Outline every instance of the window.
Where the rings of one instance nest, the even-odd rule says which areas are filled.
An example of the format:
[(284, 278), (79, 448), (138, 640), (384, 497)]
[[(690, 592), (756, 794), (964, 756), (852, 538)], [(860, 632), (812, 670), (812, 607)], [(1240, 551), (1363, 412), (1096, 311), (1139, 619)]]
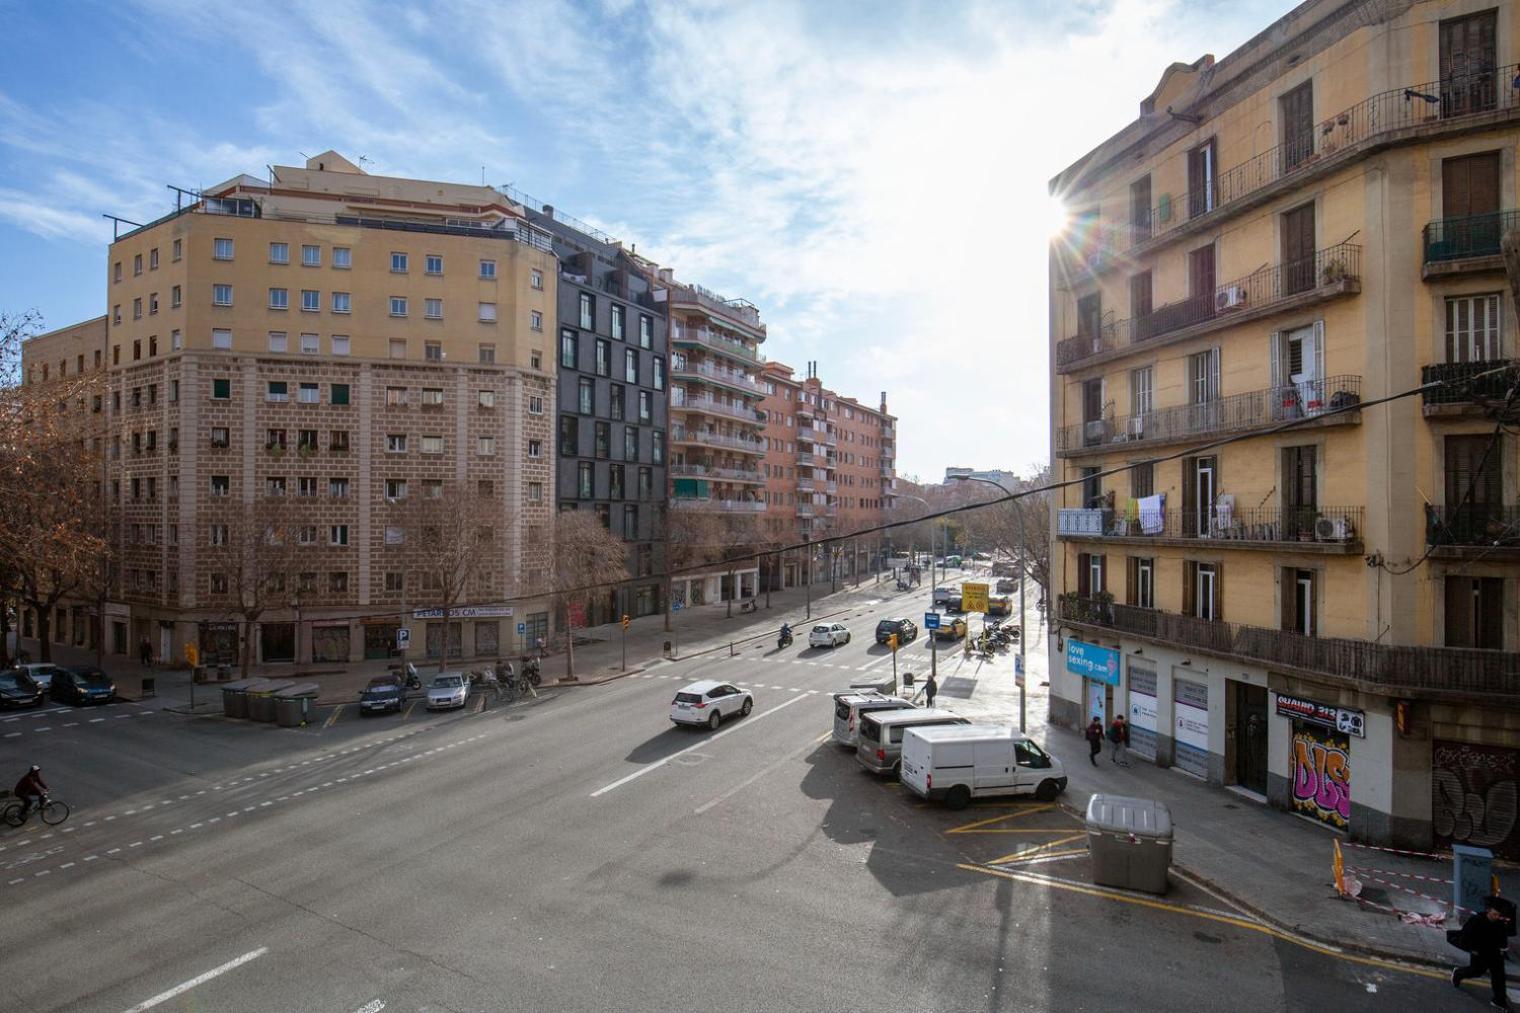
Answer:
[(168, 401), (174, 403), (179, 401), (180, 389), (180, 379), (170, 379)]
[(479, 436), (477, 442), (477, 456), (487, 457), (495, 455), (495, 438), (492, 436)]
[(122, 322), (122, 317), (120, 304), (113, 305), (112, 316), (112, 323), (119, 326)]
[(1296, 168), (1314, 154), (1314, 119), (1312, 81), (1307, 81), (1281, 96), (1278, 100), (1281, 126), (1282, 157), (1284, 174)]
[(1282, 610), (1281, 629), (1307, 636), (1316, 636), (1315, 607), (1315, 574), (1313, 570), (1285, 567), (1281, 569), (1279, 593)]
[(299, 386), (298, 393), (299, 403), (306, 404), (316, 404), (320, 403), (319, 385), (314, 382), (302, 382)]
[(284, 381), (268, 381), (266, 400), (272, 402), (284, 402), (288, 400), (288, 384)]
[(444, 402), (444, 392), (442, 388), (423, 388), (421, 392), (421, 405), (425, 408), (437, 408), (442, 406)]
[(329, 401), (333, 405), (346, 405), (350, 404), (350, 384), (342, 384), (334, 383), (330, 385)]
[(560, 364), (562, 368), (577, 369), (578, 351), (578, 339), (575, 331), (568, 329), (562, 329), (560, 341)]
[(352, 265), (352, 254), (350, 248), (340, 247), (334, 247), (332, 253), (332, 266), (336, 269), (349, 269)]
[(638, 430), (630, 425), (623, 428), (623, 460), (628, 461), (638, 461)]
[(620, 464), (609, 465), (609, 499), (620, 500), (624, 498), (624, 489), (625, 467)]
[(148, 298), (148, 313), (150, 316), (158, 314), (159, 306), (158, 293), (152, 291)]
[(610, 330), (612, 338), (619, 340), (625, 340), (624, 325), (625, 310), (622, 306), (613, 304), (610, 309)]
[(652, 349), (654, 324), (652, 316), (641, 314), (640, 319), (639, 344), (641, 348), (648, 349)]
[(528, 457), (531, 459), (538, 459), (542, 457), (542, 441), (537, 439), (530, 439), (528, 442)]
[(385, 404), (388, 406), (405, 406), (407, 403), (407, 388), (398, 386), (390, 386), (386, 388), (385, 397)]
[(595, 329), (594, 304), (594, 297), (589, 293), (581, 292), (579, 296), (579, 325), (582, 330), (591, 331)]
[(268, 289), (269, 297), (269, 308), (276, 310), (284, 310), (288, 309), (288, 289), (272, 287)]
[(233, 305), (233, 287), (229, 284), (215, 284), (213, 287), (213, 306), (229, 306)]
[(632, 349), (625, 349), (625, 361), (624, 378), (626, 382), (637, 384), (639, 379), (638, 360), (638, 354), (636, 350)]
[[(404, 590), (404, 577), (402, 572), (390, 571), (385, 573), (385, 590), (388, 592), (400, 592)], [(391, 529), (387, 529), (387, 536), (389, 536)]]
[(594, 423), (594, 454), (599, 459), (608, 459), (610, 455), (611, 432), (610, 423), (598, 421)]
[(421, 439), (421, 453), (426, 454), (433, 454), (435, 455), (444, 453), (444, 440), (442, 436), (432, 435), (424, 435)]
[(541, 482), (534, 481), (528, 483), (528, 498), (530, 502), (541, 502), (543, 487)]
[(182, 288), (179, 284), (171, 287), (171, 308), (178, 308), (182, 306)]
[(349, 544), (349, 526), (345, 524), (330, 525), (330, 532), (329, 541), (331, 545), (345, 546)]
[[(1322, 281), (1316, 270), (1315, 241), (1315, 206), (1311, 201), (1281, 215), (1282, 290), (1284, 295), (1306, 292), (1315, 288)], [(1195, 291), (1194, 296), (1203, 294)]]
[(272, 497), (284, 497), (286, 493), (287, 487), (286, 479), (281, 476), (271, 476), (266, 478), (266, 495)]
[(496, 262), (491, 259), (481, 259), (479, 262), (479, 277), (482, 279), (492, 279), (496, 278)]
[(1133, 498), (1140, 499), (1154, 495), (1154, 462), (1147, 462), (1133, 465), (1130, 470), (1131, 480), (1131, 493)]
[(388, 350), (389, 358), (394, 359), (405, 359), (407, 350), (405, 339), (393, 338), (388, 341)]
[(222, 573), (211, 573), (209, 579), (210, 589), (213, 594), (225, 594), (228, 589), (228, 580), (226, 575)]
[[(543, 415), (543, 398), (538, 395), (530, 395), (528, 398), (528, 415)], [(481, 392), (485, 394), (490, 392)]]
[(348, 573), (341, 571), (329, 572), (328, 589), (330, 593), (343, 593), (347, 591), (348, 587)]
[[(443, 272), (443, 256), (435, 254), (429, 254), (425, 256), (425, 273), (431, 275), (441, 275)], [(393, 267), (394, 265), (394, 254), (393, 256)]]
[(1449, 363), (1491, 361), (1503, 358), (1501, 298), (1499, 292), (1445, 299), (1445, 361)]
[(351, 312), (351, 295), (347, 292), (334, 291), (331, 295), (331, 311), (336, 314), (347, 314)]
[(309, 267), (321, 267), (321, 250), (319, 246), (315, 245), (302, 245), (302, 266)]
[(302, 333), (300, 336), (300, 349), (303, 354), (318, 354), (320, 351), (320, 343), (319, 336), (314, 333)]
[(625, 404), (626, 388), (619, 384), (611, 384), (611, 391), (609, 415), (614, 420), (622, 420), (625, 416)]
[(479, 480), (477, 484), (477, 492), (480, 497), (488, 499), (494, 497), (494, 482), (490, 480)]
[(405, 480), (395, 479), (387, 479), (384, 486), (385, 492), (385, 497), (389, 500), (398, 501), (406, 498), (407, 488), (407, 484)]
[(266, 449), (275, 449), (284, 450), (287, 446), (287, 432), (283, 429), (272, 429), (267, 429), (266, 442)]
[(345, 453), (349, 450), (350, 444), (349, 435), (348, 431), (338, 430), (330, 431), (329, 446), (330, 452), (341, 453)]
[(320, 292), (316, 290), (302, 290), (301, 297), (302, 303), (301, 308), (303, 312), (320, 312)]
[(532, 269), (530, 277), (530, 284), (533, 289), (542, 291), (544, 287), (543, 282), (544, 278), (542, 270), (537, 269)]
[(1504, 581), (1502, 577), (1475, 577), (1463, 575), (1445, 577), (1445, 646), (1504, 650)]
[(443, 482), (439, 479), (426, 479), (422, 482), (424, 498), (437, 499), (442, 498), (443, 492)]
[(654, 430), (652, 437), (652, 446), (651, 459), (652, 463), (657, 465), (665, 463), (665, 433), (661, 430)]
[(1103, 593), (1106, 589), (1106, 555), (1082, 553), (1078, 557), (1078, 595), (1084, 598)]
[(1155, 608), (1154, 587), (1154, 559), (1147, 558), (1129, 557), (1128, 562), (1126, 603), (1135, 606), (1145, 608)]
[(495, 400), (494, 401), (495, 392), (492, 390), (480, 390), (478, 393), (478, 405), (482, 408), (494, 408)]
[(314, 477), (298, 477), (298, 496), (304, 498), (314, 498), (317, 494), (317, 479)]
[(496, 349), (494, 344), (487, 343), (483, 343), (478, 346), (478, 356), (480, 364), (494, 364), (496, 361), (495, 353)]
[(407, 298), (399, 296), (391, 296), (389, 299), (389, 315), (393, 317), (406, 317), (408, 311)]
[(1184, 561), (1183, 614), (1217, 622), (1221, 619), (1220, 568), (1218, 564)]
[(210, 477), (210, 493), (213, 497), (229, 495), (230, 489), (230, 476), (221, 475), (223, 476), (214, 475)]
[(583, 461), (578, 463), (577, 478), (577, 496), (581, 499), (592, 499), (594, 494), (594, 467), (592, 463)]
[(390, 269), (393, 273), (406, 273), (408, 269), (408, 254), (401, 252), (391, 252)]
[(388, 434), (386, 438), (387, 453), (405, 453), (407, 449), (407, 439), (406, 434)]
[(594, 381), (589, 378), (582, 377), (578, 381), (578, 411), (582, 414), (589, 415), (594, 414)]
[(530, 329), (534, 331), (543, 331), (543, 317), (540, 311), (534, 310), (530, 312)]
[(1151, 179), (1148, 175), (1131, 184), (1129, 189), (1130, 205), (1130, 219), (1132, 231), (1132, 244), (1150, 238), (1152, 209), (1151, 196)]
[(441, 342), (435, 341), (424, 341), (424, 356), (426, 361), (431, 362), (441, 362), (443, 359), (443, 353)]
[(652, 408), (653, 396), (651, 392), (647, 390), (638, 390), (639, 415), (638, 422), (646, 424), (652, 422)]
[(579, 421), (574, 415), (561, 415), (559, 425), (559, 454), (563, 457), (574, 457), (579, 455), (578, 430)]
[(143, 259), (140, 253), (133, 256), (134, 277), (142, 274), (142, 269)]
[(653, 365), (652, 386), (657, 390), (664, 390), (666, 381), (665, 368), (666, 364), (664, 359), (660, 357), (653, 357)]
[(212, 398), (220, 400), (230, 399), (230, 378), (215, 378), (212, 382)]
[(603, 339), (595, 339), (595, 371), (598, 376), (611, 376), (611, 343)]
[(542, 354), (541, 350), (535, 349), (530, 351), (530, 368), (534, 370), (542, 370)]
[(122, 279), (123, 275), (122, 262), (118, 261), (114, 263), (113, 272), (113, 283), (119, 283)]
[(495, 302), (480, 302), (478, 305), (478, 320), (485, 322), (495, 322), (497, 319), (497, 307)]
[(234, 241), (229, 238), (216, 238), (213, 242), (213, 258), (217, 260), (232, 260), (234, 257)]
[(182, 259), (182, 239), (174, 239), (172, 246), (172, 261), (177, 262)]
[(297, 586), (299, 592), (314, 592), (316, 589), (316, 576), (315, 572), (302, 572), (298, 574)]
[(425, 301), (425, 317), (428, 319), (442, 319), (443, 315), (443, 302), (441, 298), (427, 298)]
[(345, 477), (333, 477), (329, 479), (329, 496), (333, 498), (347, 498), (349, 494), (349, 480)]
[(350, 353), (350, 338), (345, 335), (333, 335), (330, 340), (331, 348), (331, 354), (335, 356), (348, 356)]
[(286, 332), (268, 332), (268, 351), (276, 353), (283, 353), (288, 350), (287, 345), (288, 345)]
[(638, 536), (638, 506), (631, 504), (626, 504), (623, 509), (623, 536), (625, 540), (635, 540)]
[(269, 262), (272, 264), (289, 264), (289, 248), (287, 243), (279, 242), (271, 242), (269, 245)]

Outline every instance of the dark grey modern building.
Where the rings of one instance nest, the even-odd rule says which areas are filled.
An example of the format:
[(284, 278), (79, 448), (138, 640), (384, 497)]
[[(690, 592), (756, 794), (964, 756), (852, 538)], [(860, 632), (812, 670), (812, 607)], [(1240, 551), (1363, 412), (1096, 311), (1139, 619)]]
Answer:
[(552, 235), (559, 271), (555, 351), (558, 389), (556, 504), (559, 510), (594, 510), (605, 526), (628, 541), (630, 580), (615, 591), (593, 600), (586, 622), (595, 625), (628, 616), (652, 615), (663, 610), (664, 537), (667, 485), (669, 384), (666, 303), (637, 260), (609, 237), (554, 210), (553, 206), (527, 204), (530, 221)]

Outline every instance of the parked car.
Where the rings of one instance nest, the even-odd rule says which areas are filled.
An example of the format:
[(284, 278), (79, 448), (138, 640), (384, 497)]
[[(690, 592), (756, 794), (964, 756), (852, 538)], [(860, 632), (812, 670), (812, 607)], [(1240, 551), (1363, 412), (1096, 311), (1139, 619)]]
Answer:
[(751, 694), (732, 685), (714, 680), (699, 680), (678, 691), (671, 703), (670, 718), (675, 724), (705, 725), (711, 729), (717, 729), (726, 716), (747, 716), (753, 710), (753, 698)]
[(463, 708), (467, 703), (470, 690), (470, 681), (462, 674), (445, 672), (435, 677), (427, 691), (427, 708), (431, 710), (438, 709)]
[(833, 738), (836, 743), (854, 749), (858, 743), (860, 719), (869, 713), (887, 710), (897, 710), (911, 708), (916, 705), (905, 699), (874, 691), (854, 692), (834, 694), (835, 712)]
[(940, 625), (934, 632), (934, 639), (939, 640), (956, 640), (965, 636), (967, 631), (967, 624), (964, 619), (953, 616), (942, 616)]
[(405, 703), (405, 689), (400, 676), (373, 677), (360, 695), (360, 714), (381, 713), (388, 711), (401, 712)]
[(78, 705), (109, 703), (114, 697), (116, 688), (114, 683), (104, 671), (92, 667), (58, 668), (50, 682), (49, 693), (54, 700)]
[(876, 643), (885, 644), (890, 636), (897, 635), (899, 645), (912, 641), (917, 637), (919, 631), (916, 625), (909, 619), (900, 617), (880, 620), (876, 629)]
[(845, 626), (839, 623), (815, 625), (809, 635), (809, 647), (828, 647), (832, 648), (850, 642), (850, 632)]
[(24, 669), (14, 668), (0, 672), (0, 709), (39, 706), (44, 700), (44, 691), (30, 676)]
[(996, 594), (1011, 594), (1017, 590), (1017, 581), (1010, 577), (1006, 577), (997, 581), (995, 587)]
[(950, 724), (965, 725), (970, 721), (946, 710), (916, 707), (911, 710), (897, 710), (868, 714), (860, 719), (856, 756), (857, 761), (868, 770), (877, 774), (897, 773), (899, 764), (904, 733), (909, 727)]
[(23, 670), (45, 691), (49, 689), (55, 673), (62, 671), (61, 667), (51, 663), (34, 663), (23, 664), (17, 667)]
[[(1013, 563), (1005, 561), (1001, 561), (992, 563), (991, 572), (991, 576), (996, 577), (1011, 577), (1015, 572)], [(1000, 584), (999, 591), (1003, 590)]]
[(901, 751), (901, 781), (909, 790), (929, 800), (943, 800), (950, 809), (962, 809), (974, 798), (1004, 796), (1032, 796), (1042, 801), (1051, 801), (1066, 788), (1068, 779), (1060, 761), (1047, 753), (1028, 737), (1002, 725), (969, 724), (909, 727), (903, 737)]
[(1012, 614), (1012, 603), (1010, 598), (1006, 596), (1000, 595), (991, 597), (990, 596), (988, 604), (987, 615), (998, 616), (1007, 616)]

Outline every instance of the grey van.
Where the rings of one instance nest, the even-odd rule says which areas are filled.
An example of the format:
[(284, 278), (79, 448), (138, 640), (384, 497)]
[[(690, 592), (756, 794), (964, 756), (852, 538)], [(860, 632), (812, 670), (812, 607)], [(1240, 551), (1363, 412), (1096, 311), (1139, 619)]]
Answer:
[(833, 730), (833, 739), (837, 744), (853, 749), (857, 746), (860, 720), (868, 713), (893, 710), (916, 709), (914, 704), (903, 698), (872, 691), (858, 692), (834, 694), (835, 716)]
[(900, 768), (902, 743), (905, 730), (910, 727), (953, 724), (970, 724), (969, 720), (946, 710), (927, 708), (915, 708), (911, 710), (897, 710), (865, 714), (860, 718), (856, 754), (857, 761), (868, 770), (877, 774), (897, 773)]

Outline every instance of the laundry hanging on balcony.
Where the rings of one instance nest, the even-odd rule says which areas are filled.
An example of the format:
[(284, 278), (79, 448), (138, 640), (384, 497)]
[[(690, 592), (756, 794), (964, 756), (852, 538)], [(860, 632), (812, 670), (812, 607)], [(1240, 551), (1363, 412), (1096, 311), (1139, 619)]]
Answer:
[(1146, 535), (1163, 533), (1164, 527), (1165, 493), (1141, 498), (1139, 502), (1139, 520), (1141, 532)]

